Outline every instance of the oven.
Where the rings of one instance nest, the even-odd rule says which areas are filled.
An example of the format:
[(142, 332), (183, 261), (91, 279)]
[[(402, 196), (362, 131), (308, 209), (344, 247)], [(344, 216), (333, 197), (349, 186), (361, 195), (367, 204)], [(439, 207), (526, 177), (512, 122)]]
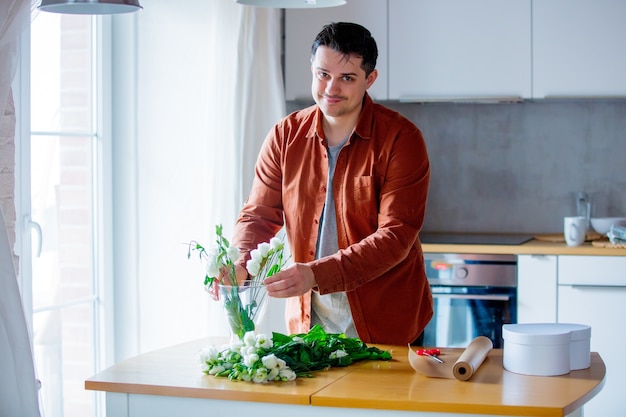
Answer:
[(517, 323), (517, 259), (515, 255), (442, 254), (436, 253), (425, 253), (424, 257), (427, 275), (434, 299), (434, 315), (417, 343), (423, 346), (450, 347), (466, 347), (476, 337), (480, 335), (490, 338), (495, 348), (503, 348), (502, 324)]

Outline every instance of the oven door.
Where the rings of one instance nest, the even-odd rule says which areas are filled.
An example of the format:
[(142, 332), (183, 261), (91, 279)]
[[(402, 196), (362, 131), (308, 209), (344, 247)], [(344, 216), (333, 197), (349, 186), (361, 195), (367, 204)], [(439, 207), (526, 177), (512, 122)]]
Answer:
[(475, 337), (482, 335), (491, 339), (495, 348), (502, 348), (503, 344), (502, 333), (502, 324), (517, 323), (516, 310), (516, 289), (500, 287), (467, 287), (431, 286), (434, 302), (434, 315), (423, 334), (422, 345), (433, 347), (457, 347), (466, 348)]

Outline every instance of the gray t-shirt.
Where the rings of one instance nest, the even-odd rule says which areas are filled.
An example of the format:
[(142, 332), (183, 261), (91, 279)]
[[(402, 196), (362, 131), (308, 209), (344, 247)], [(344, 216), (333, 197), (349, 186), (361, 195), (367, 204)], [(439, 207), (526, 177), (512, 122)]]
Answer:
[[(322, 295), (313, 290), (311, 302), (311, 325), (319, 324), (329, 333), (345, 333), (347, 337), (358, 337), (354, 324), (349, 304), (345, 292), (340, 292)], [(338, 154), (348, 140), (349, 136), (338, 145), (328, 147), (328, 162), (329, 160), (327, 191), (325, 203), (321, 221), (317, 246), (316, 258), (332, 255), (339, 250), (337, 232), (334, 196), (332, 183)]]

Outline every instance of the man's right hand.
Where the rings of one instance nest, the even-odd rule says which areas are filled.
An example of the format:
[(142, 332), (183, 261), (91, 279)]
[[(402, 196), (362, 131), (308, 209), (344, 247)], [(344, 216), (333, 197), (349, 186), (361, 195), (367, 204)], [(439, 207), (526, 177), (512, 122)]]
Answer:
[(311, 268), (308, 264), (300, 263), (296, 263), (290, 267), (264, 280), (269, 297), (284, 298), (303, 295), (317, 285), (314, 274)]

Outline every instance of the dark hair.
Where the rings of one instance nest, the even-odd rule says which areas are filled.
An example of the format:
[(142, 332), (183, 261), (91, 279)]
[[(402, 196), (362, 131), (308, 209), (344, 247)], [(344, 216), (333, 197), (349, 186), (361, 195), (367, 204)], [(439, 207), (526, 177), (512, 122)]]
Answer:
[(360, 56), (362, 59), (361, 67), (367, 76), (375, 69), (378, 53), (376, 42), (369, 30), (362, 26), (354, 23), (344, 22), (336, 22), (325, 25), (318, 34), (313, 42), (311, 50), (312, 60), (319, 46), (326, 46), (346, 56), (353, 54)]

